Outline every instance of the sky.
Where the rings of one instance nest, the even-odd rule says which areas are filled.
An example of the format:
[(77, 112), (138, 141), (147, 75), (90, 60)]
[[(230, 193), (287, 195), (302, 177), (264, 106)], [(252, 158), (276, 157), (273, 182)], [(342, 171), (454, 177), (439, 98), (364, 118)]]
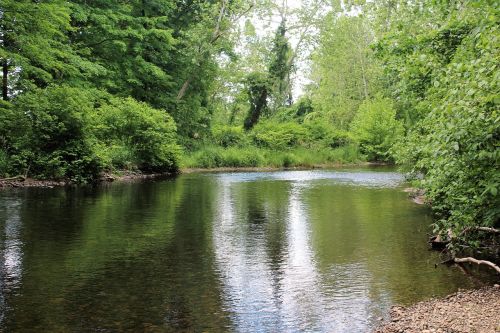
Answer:
[[(312, 81), (309, 81), (310, 63), (303, 60), (309, 58), (310, 54), (312, 50), (308, 50), (302, 57), (296, 59), (298, 60), (294, 64), (296, 69), (292, 78), (293, 82), (293, 87), (292, 91), (293, 99), (296, 100), (304, 93), (304, 86)], [(251, 20), (256, 29), (256, 31), (259, 36), (272, 35), (274, 34), (279, 24), (281, 19), (280, 15), (277, 13), (271, 18), (271, 23), (268, 20), (264, 21), (259, 17), (255, 17)], [(293, 49), (295, 49), (297, 45), (299, 37), (299, 31), (287, 31), (287, 37), (288, 37)], [(288, 0), (287, 5), (290, 10), (301, 8), (302, 4), (302, 0)]]

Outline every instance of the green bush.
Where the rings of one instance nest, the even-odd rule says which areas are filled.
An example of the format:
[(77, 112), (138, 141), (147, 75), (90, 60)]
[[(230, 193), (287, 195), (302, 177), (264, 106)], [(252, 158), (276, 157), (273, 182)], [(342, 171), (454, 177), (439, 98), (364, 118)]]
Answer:
[(372, 100), (368, 100), (362, 103), (358, 111), (351, 124), (351, 130), (355, 139), (359, 142), (362, 153), (366, 154), (369, 160), (382, 161), (391, 161), (393, 157), (391, 151), (392, 146), (403, 136), (403, 125), (395, 118), (396, 112), (390, 99), (378, 97)]
[(306, 121), (303, 125), (305, 128), (308, 135), (308, 146), (313, 146), (329, 148), (335, 148), (348, 145), (352, 143), (351, 137), (349, 133), (345, 131), (336, 129), (330, 124), (324, 121), (315, 120), (313, 121)]
[(94, 149), (96, 153), (108, 168), (131, 168), (135, 167), (143, 171), (156, 172), (176, 171), (179, 148), (176, 144), (176, 127), (172, 118), (165, 112), (151, 108), (147, 104), (138, 102), (131, 98), (122, 99), (118, 98), (112, 98), (98, 108), (93, 110), (89, 116), (89, 127), (94, 140)]
[(246, 141), (246, 136), (243, 127), (237, 126), (220, 125), (216, 126), (212, 129), (212, 136), (216, 144), (223, 147), (227, 147), (239, 145), (243, 145)]
[(267, 122), (263, 122), (256, 125), (252, 131), (251, 134), (256, 145), (262, 147), (278, 150), (288, 149), (294, 147), (304, 144), (307, 139), (307, 133), (304, 127), (299, 124), (292, 122), (283, 123)]
[(176, 143), (176, 127), (171, 117), (164, 112), (152, 108), (131, 98), (123, 99), (111, 97), (107, 94), (96, 90), (77, 89), (66, 86), (52, 86), (45, 89), (38, 89), (17, 96), (11, 103), (0, 103), (0, 171), (1, 175), (21, 174), (44, 179), (64, 179), (76, 182), (87, 182), (98, 178), (103, 170), (139, 168), (144, 171), (160, 172), (177, 170), (178, 147)]
[(87, 136), (84, 115), (93, 109), (93, 98), (89, 92), (65, 86), (42, 88), (17, 96), (13, 102), (13, 111), (19, 119), (10, 122), (10, 126), (17, 124), (23, 124), (12, 136), (7, 144), (11, 162), (11, 168), (19, 173), (26, 173), (35, 177), (55, 179), (69, 179), (79, 182), (95, 179), (101, 170), (99, 160), (94, 156), (87, 140)]
[(8, 171), (10, 167), (10, 163), (7, 152), (2, 149), (0, 149), (0, 177), (4, 177), (8, 175)]
[(476, 233), (464, 232), (466, 228), (477, 226), (500, 227), (500, 207), (499, 203), (500, 181), (500, 173), (498, 169), (500, 162), (499, 140), (500, 136), (500, 120), (498, 112), (500, 103), (498, 61), (500, 33), (497, 22), (485, 15), (484, 19), (473, 15), (477, 28), (463, 39), (450, 63), (435, 74), (436, 78), (426, 94), (426, 98), (419, 106), (428, 112), (403, 143), (398, 145), (397, 154), (398, 161), (414, 173), (421, 173), (424, 177), (420, 184), (426, 191), (426, 196), (431, 202), (438, 219), (435, 225), (435, 231), (446, 235), (450, 229), (457, 236), (456, 240), (464, 241), (468, 247), (477, 248)]
[(316, 166), (343, 163), (356, 163), (363, 160), (356, 145), (351, 145), (334, 149), (326, 148), (319, 149), (301, 148), (294, 148), (284, 151), (277, 151), (266, 148), (246, 147), (236, 147), (224, 148), (217, 146), (207, 146), (195, 152), (183, 156), (181, 166), (188, 168), (208, 168), (231, 167), (274, 167), (278, 168), (299, 167), (312, 167)]

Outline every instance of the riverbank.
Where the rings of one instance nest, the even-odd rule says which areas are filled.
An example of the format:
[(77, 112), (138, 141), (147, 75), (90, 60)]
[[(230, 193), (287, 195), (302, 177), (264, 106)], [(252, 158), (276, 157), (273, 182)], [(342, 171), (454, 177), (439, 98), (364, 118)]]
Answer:
[(344, 167), (349, 168), (347, 167), (388, 166), (391, 164), (376, 162), (360, 162), (358, 163), (333, 163), (313, 164), (305, 166), (278, 167), (274, 166), (252, 167), (226, 167), (204, 168), (185, 168), (181, 169), (180, 173), (183, 174), (195, 173), (204, 172), (266, 172), (286, 170), (308, 170), (337, 168)]
[[(178, 174), (187, 174), (205, 172), (211, 173), (220, 172), (267, 172), (285, 170), (308, 170), (347, 167), (382, 166), (386, 166), (389, 164), (376, 162), (362, 162), (358, 163), (329, 163), (306, 166), (280, 167), (271, 166), (257, 167), (227, 167), (205, 168), (182, 168)], [(74, 185), (74, 182), (61, 180), (41, 180), (19, 176), (5, 179), (0, 179), (0, 189), (5, 188), (21, 188), (28, 187), (49, 188)], [(177, 174), (167, 173), (159, 173), (147, 174), (135, 171), (120, 171), (116, 173), (104, 173), (96, 183), (119, 182), (123, 182), (150, 179), (157, 179), (174, 176)]]
[(363, 156), (356, 145), (348, 145), (335, 148), (312, 148), (298, 147), (287, 149), (274, 149), (252, 146), (238, 147), (206, 146), (190, 153), (182, 155), (179, 162), (180, 168), (197, 169), (236, 168), (291, 168), (295, 167), (304, 168), (312, 168), (322, 165), (333, 165), (354, 164), (361, 163), (366, 161), (366, 156)]
[(500, 285), (495, 285), (476, 290), (459, 291), (446, 297), (420, 302), (408, 307), (402, 307), (396, 306), (392, 307), (389, 321), (381, 325), (374, 333), (387, 333), (406, 332), (404, 333), (423, 332), (500, 332)]
[[(42, 180), (30, 178), (25, 178), (20, 176), (6, 179), (0, 179), (0, 189), (5, 188), (50, 188), (77, 185), (77, 184), (67, 180)], [(150, 179), (158, 179), (172, 177), (176, 174), (170, 173), (155, 173), (147, 174), (139, 172), (121, 171), (118, 173), (105, 173), (95, 182), (98, 183), (123, 182), (129, 182)]]

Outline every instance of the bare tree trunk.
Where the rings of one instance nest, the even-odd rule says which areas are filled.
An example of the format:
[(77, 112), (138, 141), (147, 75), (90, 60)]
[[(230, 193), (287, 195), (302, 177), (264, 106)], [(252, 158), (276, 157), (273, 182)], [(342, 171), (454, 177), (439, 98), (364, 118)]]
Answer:
[(9, 100), (8, 91), (8, 74), (9, 70), (8, 65), (8, 60), (6, 59), (4, 59), (2, 63), (3, 76), (2, 79), (2, 99), (6, 101)]

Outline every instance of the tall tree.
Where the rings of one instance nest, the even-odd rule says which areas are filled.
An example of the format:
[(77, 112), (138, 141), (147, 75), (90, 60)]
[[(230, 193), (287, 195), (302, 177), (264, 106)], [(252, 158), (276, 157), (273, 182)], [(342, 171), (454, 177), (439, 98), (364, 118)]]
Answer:
[(332, 13), (325, 19), (322, 27), (319, 45), (313, 56), (313, 71), (312, 78), (316, 87), (313, 94), (313, 98), (316, 108), (341, 128), (348, 128), (349, 124), (363, 100), (370, 98), (377, 91), (380, 68), (370, 46), (374, 39), (374, 33), (364, 16), (349, 16)]
[(51, 83), (64, 81), (69, 82), (81, 81), (88, 77), (96, 74), (101, 68), (82, 58), (72, 47), (68, 39), (68, 35), (73, 29), (71, 25), (71, 7), (67, 1), (59, 0), (48, 2), (35, 2), (27, 0), (3, 0), (0, 6), (1, 21), (0, 26), (0, 60), (2, 67), (2, 98), (6, 100), (20, 91), (26, 91), (36, 86), (45, 87)]
[(291, 60), (293, 51), (286, 35), (286, 18), (283, 18), (277, 29), (273, 42), (273, 46), (270, 53), (270, 62), (268, 71), (269, 75), (269, 79), (272, 85), (272, 100), (273, 108), (276, 109), (281, 106), (289, 106), (292, 102), (291, 80), (292, 64)]

